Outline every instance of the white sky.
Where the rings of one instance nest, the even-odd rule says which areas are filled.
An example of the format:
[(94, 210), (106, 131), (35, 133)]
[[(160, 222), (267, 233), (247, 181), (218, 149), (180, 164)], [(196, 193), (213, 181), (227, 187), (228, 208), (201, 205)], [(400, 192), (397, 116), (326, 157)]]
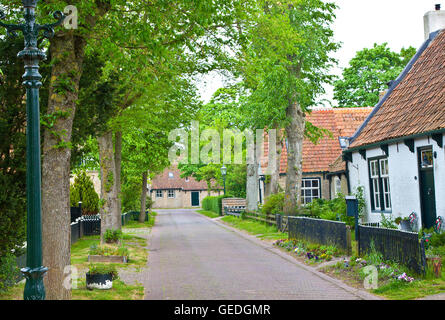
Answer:
[[(342, 47), (334, 56), (339, 62), (339, 67), (332, 71), (335, 75), (341, 75), (341, 68), (347, 67), (349, 62), (360, 49), (372, 47), (375, 42), (379, 44), (386, 42), (393, 51), (399, 52), (402, 47), (414, 46), (417, 50), (424, 41), (424, 32), (423, 17), (426, 12), (434, 10), (436, 4), (441, 4), (444, 11), (445, 7), (445, 0), (333, 0), (339, 7), (336, 13), (336, 20), (333, 26), (336, 42), (342, 42)], [(201, 96), (204, 101), (208, 102), (213, 93), (219, 88), (223, 86), (223, 78), (215, 73), (206, 76), (199, 87)], [(337, 103), (332, 99), (332, 88), (327, 87), (326, 99), (331, 100), (334, 105)]]

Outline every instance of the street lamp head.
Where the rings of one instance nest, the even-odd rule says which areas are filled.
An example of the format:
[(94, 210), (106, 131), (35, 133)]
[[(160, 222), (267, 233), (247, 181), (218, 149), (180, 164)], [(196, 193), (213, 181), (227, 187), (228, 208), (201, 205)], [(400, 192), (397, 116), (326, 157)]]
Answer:
[(227, 169), (224, 164), (221, 168), (221, 173), (223, 177), (226, 176), (227, 172)]

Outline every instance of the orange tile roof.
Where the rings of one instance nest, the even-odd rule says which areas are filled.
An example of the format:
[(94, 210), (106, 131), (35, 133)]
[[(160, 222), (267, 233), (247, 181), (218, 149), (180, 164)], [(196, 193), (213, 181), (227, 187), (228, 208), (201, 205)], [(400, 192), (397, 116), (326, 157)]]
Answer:
[[(332, 133), (332, 138), (328, 136), (321, 138), (315, 146), (309, 139), (305, 138), (303, 144), (303, 172), (326, 172), (330, 171), (329, 166), (341, 155), (342, 151), (339, 144), (339, 137), (351, 137), (357, 129), (369, 115), (373, 108), (367, 107), (365, 108), (321, 108), (312, 110), (312, 112), (306, 116), (306, 121), (311, 122), (315, 127), (327, 129)], [(283, 146), (280, 162), (280, 173), (285, 173), (287, 170), (287, 151), (286, 146)], [(263, 170), (268, 166), (268, 141), (266, 137), (264, 144), (264, 156), (261, 162)]]
[[(181, 172), (176, 165), (172, 165), (171, 167), (167, 168), (160, 174), (153, 178), (151, 185), (151, 189), (154, 190), (178, 189), (185, 190), (207, 190), (207, 183), (204, 181), (196, 181), (196, 179), (190, 176), (187, 182), (185, 178), (180, 178)], [(169, 173), (173, 173), (173, 178), (169, 177)]]
[(382, 102), (377, 105), (375, 114), (370, 116), (367, 123), (356, 135), (349, 148), (359, 147), (387, 140), (428, 132), (445, 128), (445, 30), (441, 30), (430, 40), (425, 43), (389, 91)]

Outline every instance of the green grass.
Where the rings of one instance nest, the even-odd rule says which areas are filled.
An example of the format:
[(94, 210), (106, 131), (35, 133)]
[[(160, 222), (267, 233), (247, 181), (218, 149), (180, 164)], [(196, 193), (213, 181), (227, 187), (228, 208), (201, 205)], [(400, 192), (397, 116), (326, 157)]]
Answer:
[[(137, 236), (124, 233), (123, 238), (125, 246), (129, 248), (130, 254), (130, 258), (128, 264), (118, 264), (116, 265), (125, 268), (130, 267), (134, 267), (138, 268), (143, 267), (146, 265), (148, 257), (148, 253), (146, 249), (147, 241), (146, 239)], [(88, 236), (80, 238), (71, 248), (71, 263), (79, 268), (87, 268), (89, 264), (88, 261), (88, 254), (91, 246), (95, 244), (98, 245), (100, 244), (100, 236)]]
[(287, 239), (288, 237), (287, 233), (279, 232), (276, 226), (271, 226), (259, 221), (257, 221), (250, 219), (242, 219), (237, 217), (231, 216), (224, 216), (221, 220), (238, 229), (243, 230), (262, 239), (274, 240), (283, 239)]
[(2, 292), (0, 292), (0, 300), (23, 300), (23, 295), (25, 283), (20, 283), (16, 285), (7, 289), (6, 291)]
[(196, 212), (206, 216), (210, 218), (216, 218), (220, 216), (216, 213), (211, 211), (204, 210), (200, 209), (202, 210), (197, 210)]
[(98, 289), (90, 290), (86, 289), (85, 279), (79, 279), (78, 288), (72, 290), (72, 299), (75, 300), (142, 300), (144, 297), (144, 287), (140, 284), (133, 285), (129, 285), (124, 283), (118, 279), (113, 281), (113, 287), (108, 290), (96, 290)]

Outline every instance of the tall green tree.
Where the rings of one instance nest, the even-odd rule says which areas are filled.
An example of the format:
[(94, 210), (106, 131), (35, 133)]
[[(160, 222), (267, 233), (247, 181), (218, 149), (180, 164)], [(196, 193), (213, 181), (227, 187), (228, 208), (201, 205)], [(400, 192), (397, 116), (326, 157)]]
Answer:
[(245, 101), (246, 110), (251, 116), (251, 126), (255, 128), (269, 128), (284, 129), (288, 152), (284, 210), (285, 214), (295, 214), (299, 203), (302, 172), (302, 147), (305, 130), (314, 128), (305, 126), (305, 113), (309, 112), (308, 108), (314, 105), (316, 97), (324, 93), (323, 84), (332, 82), (333, 77), (329, 72), (330, 68), (336, 61), (329, 55), (340, 46), (333, 41), (333, 33), (331, 25), (335, 18), (334, 11), (337, 7), (334, 3), (317, 0), (297, 0), (276, 2), (260, 1), (260, 11), (256, 22), (248, 30), (250, 42), (243, 51), (241, 68), (245, 84), (250, 89), (251, 93)]
[(337, 100), (340, 107), (367, 107), (376, 105), (379, 100), (379, 94), (388, 88), (388, 82), (395, 80), (416, 52), (415, 48), (411, 47), (406, 49), (402, 48), (400, 52), (394, 52), (389, 48), (387, 43), (376, 44), (371, 48), (365, 48), (357, 52), (354, 58), (349, 62), (349, 66), (343, 70), (341, 79), (334, 82), (334, 99)]

